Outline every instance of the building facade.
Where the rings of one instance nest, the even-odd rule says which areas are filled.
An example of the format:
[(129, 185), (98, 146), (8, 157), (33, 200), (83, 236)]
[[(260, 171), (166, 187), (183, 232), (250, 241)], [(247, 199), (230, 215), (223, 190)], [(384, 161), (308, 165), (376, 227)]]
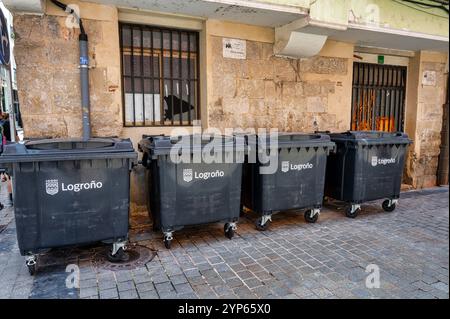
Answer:
[[(71, 0), (63, 2), (78, 10), (89, 38), (90, 52), (91, 128), (94, 136), (111, 136), (130, 137), (136, 145), (143, 134), (169, 134), (174, 127), (183, 127), (191, 131), (193, 124), (200, 123), (203, 128), (275, 128), (285, 132), (342, 131), (353, 129), (370, 129), (390, 131), (403, 130), (415, 141), (409, 151), (404, 181), (416, 188), (435, 186), (441, 142), (441, 134), (448, 75), (448, 13), (438, 8), (427, 8), (400, 1), (379, 0), (349, 1), (266, 0), (252, 1), (181, 1), (99, 0), (85, 1)], [(25, 137), (80, 137), (82, 131), (78, 63), (78, 30), (72, 18), (49, 1), (32, 0), (28, 1), (8, 0), (4, 3), (14, 12), (15, 54), (17, 65), (17, 80)], [(145, 196), (140, 189), (144, 174), (138, 170), (133, 174), (132, 191), (135, 208), (145, 204)]]
[[(16, 67), (15, 61), (13, 53), (14, 49), (14, 42), (12, 29), (13, 21), (13, 17), (10, 11), (5, 7), (0, 0), (1, 19), (0, 24), (1, 37), (0, 52), (1, 57), (0, 60), (0, 114), (7, 113), (15, 113), (19, 114), (19, 111), (17, 103), (17, 86), (15, 73)], [(15, 126), (19, 128), (20, 121), (16, 121), (20, 116), (16, 117)]]

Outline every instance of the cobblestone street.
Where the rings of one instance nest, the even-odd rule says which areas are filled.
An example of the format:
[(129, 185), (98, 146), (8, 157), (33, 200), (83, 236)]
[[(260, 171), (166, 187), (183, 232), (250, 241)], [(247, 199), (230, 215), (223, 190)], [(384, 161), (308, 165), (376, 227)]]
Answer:
[[(99, 252), (107, 248), (98, 245), (85, 248), (58, 250), (40, 256), (37, 276), (31, 277), (18, 250), (12, 208), (8, 207), (0, 211), (0, 298), (449, 298), (449, 220), (448, 187), (402, 193), (398, 208), (392, 213), (383, 212), (380, 201), (363, 204), (361, 215), (354, 219), (345, 218), (342, 206), (333, 203), (326, 206), (316, 224), (306, 224), (302, 215), (291, 212), (275, 214), (269, 229), (262, 233), (254, 228), (255, 214), (251, 213), (241, 217), (235, 237), (231, 241), (223, 235), (223, 223), (184, 229), (175, 233), (171, 251), (164, 248), (161, 234), (152, 232), (150, 222), (145, 214), (133, 216), (130, 249), (155, 257), (147, 263), (131, 263), (127, 269), (116, 269), (98, 259)], [(367, 289), (366, 284), (366, 267), (371, 264), (379, 266), (381, 288)], [(77, 264), (80, 270), (80, 288), (66, 288), (66, 279), (69, 274), (66, 270), (67, 264)]]

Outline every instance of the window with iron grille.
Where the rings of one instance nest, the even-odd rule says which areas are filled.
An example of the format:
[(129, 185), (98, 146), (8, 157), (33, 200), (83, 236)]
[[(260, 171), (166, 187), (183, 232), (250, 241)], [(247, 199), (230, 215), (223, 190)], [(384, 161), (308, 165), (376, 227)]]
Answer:
[(353, 80), (352, 107), (351, 130), (367, 130), (386, 131), (391, 132), (404, 130), (405, 95), (407, 72), (407, 68), (404, 66), (382, 65), (356, 62), (353, 65)]
[(199, 119), (199, 33), (193, 31), (170, 29), (141, 25), (128, 24), (120, 23), (120, 31), (123, 89), (123, 114), (124, 126), (174, 126), (191, 125), (193, 120)]

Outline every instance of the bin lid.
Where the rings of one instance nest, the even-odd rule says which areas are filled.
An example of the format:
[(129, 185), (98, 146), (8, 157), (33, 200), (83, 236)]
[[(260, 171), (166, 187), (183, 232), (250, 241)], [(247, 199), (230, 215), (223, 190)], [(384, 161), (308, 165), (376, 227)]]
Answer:
[(199, 134), (193, 134), (189, 135), (180, 136), (152, 135), (143, 135), (142, 139), (139, 143), (139, 150), (143, 152), (147, 152), (152, 155), (169, 155), (173, 147), (180, 148), (185, 142), (187, 149), (188, 147), (191, 153), (197, 152), (201, 152), (206, 145), (212, 148), (224, 150), (226, 151), (241, 150), (243, 151), (245, 146), (244, 141), (241, 142), (233, 136), (219, 135), (213, 135), (208, 138)]
[(3, 152), (0, 157), (0, 163), (22, 162), (26, 162), (64, 160), (90, 159), (113, 158), (138, 158), (130, 139), (108, 138), (93, 138), (88, 140), (78, 139), (48, 139), (32, 140), (21, 143), (9, 143), (4, 146)]
[[(275, 134), (278, 139), (278, 148), (308, 147), (326, 147), (333, 148), (335, 144), (331, 141), (329, 136), (327, 134), (317, 133), (286, 133), (283, 132)], [(256, 135), (247, 135), (246, 140), (247, 144), (251, 147), (257, 144), (263, 142), (261, 136)], [(267, 146), (270, 142), (270, 134), (267, 134), (264, 140)]]
[(408, 137), (407, 133), (399, 132), (394, 132), (372, 131), (349, 131), (341, 133), (331, 133), (330, 136), (332, 141), (337, 142), (347, 142), (360, 145), (367, 145), (400, 144), (411, 144), (412, 142)]

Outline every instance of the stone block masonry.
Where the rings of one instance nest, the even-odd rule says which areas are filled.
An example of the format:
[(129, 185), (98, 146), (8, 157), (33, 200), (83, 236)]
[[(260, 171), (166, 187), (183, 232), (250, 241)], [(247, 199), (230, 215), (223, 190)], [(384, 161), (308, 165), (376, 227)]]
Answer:
[(318, 56), (307, 59), (295, 60), (273, 56), (273, 44), (254, 41), (247, 41), (247, 59), (242, 60), (223, 58), (222, 53), (222, 37), (216, 36), (210, 36), (212, 51), (211, 71), (212, 77), (210, 90), (211, 94), (208, 106), (209, 126), (222, 128), (231, 127), (254, 128), (277, 128), (281, 131), (294, 132), (311, 132), (317, 130), (329, 130), (336, 131), (347, 130), (349, 126), (350, 100), (342, 96), (351, 96), (351, 70), (352, 62), (351, 58)]
[[(416, 188), (421, 188), (430, 187), (436, 185), (438, 159), (440, 151), (443, 108), (445, 102), (446, 82), (447, 75), (445, 70), (446, 54), (440, 53), (422, 51), (416, 53), (416, 57), (411, 61), (410, 66), (411, 73), (408, 78), (411, 92), (407, 95), (406, 122), (405, 129), (415, 143), (410, 147), (408, 159), (406, 166), (406, 181)], [(422, 77), (424, 71), (430, 71), (435, 72), (436, 76), (434, 85), (426, 85), (422, 84)]]
[[(37, 16), (29, 15), (16, 15), (14, 19), (15, 31), (15, 56), (17, 64), (17, 75), (18, 89), (25, 134), (26, 138), (47, 137), (81, 137), (81, 114), (78, 41), (78, 30), (67, 27), (65, 23), (67, 17), (50, 15)], [(99, 20), (85, 19), (84, 24), (89, 37), (90, 77), (91, 101), (91, 123), (93, 136), (120, 136), (122, 128), (121, 111), (120, 74), (120, 55), (118, 39), (114, 41), (118, 36), (117, 9), (102, 10), (110, 15), (110, 20)]]
[[(352, 84), (353, 44), (328, 40), (320, 53), (315, 57), (297, 60), (281, 58), (273, 56), (273, 29), (250, 26), (213, 20), (207, 20), (200, 34), (200, 52), (207, 58), (200, 60), (201, 118), (203, 127), (232, 128), (276, 128), (280, 131), (293, 132), (311, 132), (317, 130), (344, 131), (350, 129)], [(65, 23), (67, 14), (53, 6), (47, 6), (47, 13), (41, 16), (16, 14), (14, 18), (15, 40), (15, 55), (17, 66), (17, 81), (25, 138), (53, 137), (80, 137), (82, 128), (78, 60), (78, 30), (67, 27)], [(143, 134), (170, 134), (172, 127), (123, 127), (122, 118), (121, 69), (118, 25), (119, 16), (117, 7), (73, 0), (81, 9), (86, 30), (89, 36), (91, 111), (92, 136), (110, 136), (131, 137), (135, 146)], [(405, 130), (414, 141), (410, 150), (405, 171), (405, 182), (417, 188), (435, 185), (442, 121), (442, 107), (445, 96), (445, 64), (447, 57), (445, 53), (419, 51), (409, 59), (405, 116)], [(222, 53), (223, 37), (246, 39), (246, 60), (224, 58)], [(139, 184), (143, 179), (132, 173), (132, 207), (145, 207), (145, 197)], [(424, 70), (436, 72), (436, 84), (432, 86), (421, 86), (421, 75)]]

